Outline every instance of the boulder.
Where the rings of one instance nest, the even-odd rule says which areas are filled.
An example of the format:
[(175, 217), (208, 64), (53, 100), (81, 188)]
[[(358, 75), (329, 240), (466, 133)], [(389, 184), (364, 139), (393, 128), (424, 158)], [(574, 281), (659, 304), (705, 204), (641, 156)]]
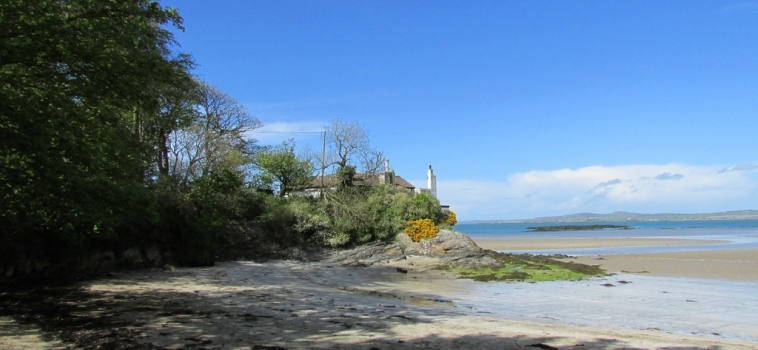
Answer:
[(139, 248), (131, 248), (124, 251), (121, 255), (122, 256), (121, 263), (128, 267), (136, 267), (141, 266), (143, 261)]
[(326, 262), (364, 266), (382, 264), (387, 264), (398, 261), (420, 257), (424, 257), (425, 264), (439, 265), (452, 263), (461, 264), (491, 264), (495, 262), (488, 252), (477, 246), (475, 242), (466, 235), (458, 232), (447, 230), (440, 230), (435, 238), (413, 242), (407, 234), (403, 233), (398, 234), (394, 242), (390, 243), (375, 242), (362, 245), (349, 249), (335, 250), (326, 258)]
[(398, 234), (397, 241), (404, 245), (404, 253), (408, 256), (422, 256), (438, 258), (440, 264), (456, 263), (471, 264), (489, 264), (494, 262), (494, 258), (490, 257), (485, 250), (481, 248), (469, 237), (463, 233), (447, 230), (440, 230), (435, 238), (414, 242), (404, 233)]
[(352, 249), (341, 250), (337, 250), (330, 255), (326, 260), (329, 262), (339, 263), (349, 265), (371, 265), (379, 263), (387, 263), (393, 260), (401, 259), (404, 257), (402, 245), (398, 243), (393, 243), (389, 244), (378, 242), (374, 242), (358, 246)]
[(152, 265), (158, 265), (158, 264), (161, 260), (161, 256), (160, 251), (157, 247), (153, 246), (151, 247), (146, 249), (145, 252), (145, 260)]
[(162, 254), (163, 262), (167, 264), (174, 265), (175, 265), (173, 258), (173, 256), (170, 251), (164, 251)]
[(95, 273), (100, 262), (101, 256), (101, 252), (97, 251), (90, 254), (85, 254), (82, 260), (85, 268), (84, 271), (89, 274)]
[(95, 272), (98, 273), (103, 273), (112, 270), (115, 266), (116, 259), (115, 258), (115, 253), (112, 251), (105, 251), (100, 253), (98, 263)]

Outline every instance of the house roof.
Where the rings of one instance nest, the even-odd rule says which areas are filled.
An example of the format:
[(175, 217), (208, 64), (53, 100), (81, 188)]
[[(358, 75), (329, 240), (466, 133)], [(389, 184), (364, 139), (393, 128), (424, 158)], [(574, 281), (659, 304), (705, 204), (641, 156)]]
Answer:
[(400, 176), (394, 176), (393, 180), (393, 184), (412, 190), (415, 189), (415, 186), (414, 186)]
[[(370, 175), (364, 174), (357, 174), (353, 176), (353, 185), (377, 185), (381, 183), (381, 179), (384, 174), (382, 173)], [(411, 190), (415, 189), (415, 186), (410, 183), (406, 180), (399, 176), (395, 175), (393, 178), (393, 184)], [(338, 185), (338, 180), (335, 173), (330, 175), (325, 175), (323, 185), (327, 187), (332, 187)], [(321, 176), (314, 178), (306, 188), (319, 188), (321, 185)]]

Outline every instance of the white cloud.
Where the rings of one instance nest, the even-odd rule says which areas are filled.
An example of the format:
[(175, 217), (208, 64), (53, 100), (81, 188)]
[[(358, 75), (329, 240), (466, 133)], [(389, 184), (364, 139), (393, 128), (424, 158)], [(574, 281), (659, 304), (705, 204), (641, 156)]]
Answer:
[(662, 212), (677, 212), (686, 213), (755, 208), (758, 198), (758, 164), (749, 163), (732, 166), (695, 166), (678, 164), (656, 165), (594, 166), (575, 169), (564, 169), (548, 171), (532, 171), (514, 174), (501, 182), (493, 181), (453, 180), (438, 179), (438, 191), (441, 201), (452, 206), (462, 220), (481, 219), (514, 219), (585, 212), (596, 212), (631, 211), (647, 213)]

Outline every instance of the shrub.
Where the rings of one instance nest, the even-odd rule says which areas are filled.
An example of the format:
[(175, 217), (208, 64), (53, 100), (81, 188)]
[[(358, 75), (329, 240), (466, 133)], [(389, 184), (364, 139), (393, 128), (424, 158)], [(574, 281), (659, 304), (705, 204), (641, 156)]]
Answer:
[(266, 213), (260, 216), (259, 221), (266, 235), (268, 240), (283, 248), (300, 246), (316, 240), (324, 241), (328, 230), (329, 222), (320, 209), (315, 198), (295, 197), (287, 199), (278, 197), (268, 197)]
[(457, 220), (456, 213), (451, 210), (447, 210), (445, 213), (445, 216), (441, 222), (443, 224), (450, 225), (448, 226), (453, 226), (457, 224)]
[(292, 197), (288, 199), (270, 199), (264, 215), (260, 218), (263, 230), (270, 235), (272, 241), (281, 246), (287, 246), (313, 243), (336, 247), (351, 244), (359, 244), (372, 241), (391, 241), (408, 226), (409, 221), (424, 219), (429, 222), (430, 228), (419, 231), (421, 235), (418, 239), (434, 237), (439, 230), (434, 224), (444, 219), (438, 200), (427, 194), (414, 195), (402, 187), (390, 185), (364, 186), (339, 186), (335, 191), (325, 191), (323, 199)]
[(433, 221), (429, 219), (421, 219), (415, 220), (408, 221), (407, 226), (404, 231), (415, 243), (423, 239), (430, 239), (436, 237), (437, 233), (439, 232), (439, 228), (435, 225)]

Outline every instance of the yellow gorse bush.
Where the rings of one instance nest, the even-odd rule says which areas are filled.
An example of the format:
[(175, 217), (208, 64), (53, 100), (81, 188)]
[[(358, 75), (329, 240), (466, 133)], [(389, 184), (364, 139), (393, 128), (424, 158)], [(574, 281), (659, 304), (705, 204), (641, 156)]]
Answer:
[(421, 219), (415, 220), (408, 221), (407, 226), (404, 230), (413, 241), (417, 242), (423, 239), (428, 239), (436, 237), (437, 233), (439, 232), (439, 228), (435, 225), (433, 221), (429, 219)]
[(451, 226), (453, 226), (457, 224), (457, 218), (455, 212), (454, 212), (451, 210), (447, 210), (446, 215), (447, 213), (447, 218), (441, 222)]

